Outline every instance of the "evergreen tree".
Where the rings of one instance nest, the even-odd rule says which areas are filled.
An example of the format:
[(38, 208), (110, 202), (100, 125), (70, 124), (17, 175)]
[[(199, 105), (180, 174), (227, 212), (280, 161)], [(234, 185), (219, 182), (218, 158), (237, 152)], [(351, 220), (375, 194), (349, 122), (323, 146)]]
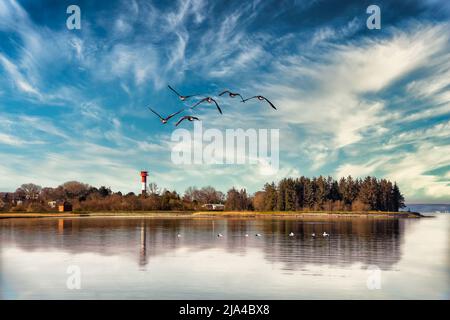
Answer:
[(304, 203), (304, 207), (308, 209), (312, 209), (314, 208), (315, 200), (315, 196), (314, 183), (308, 178), (305, 179), (304, 190), (304, 197), (303, 195)]
[(369, 210), (375, 210), (372, 206), (374, 197), (376, 200), (376, 193), (374, 196), (374, 191), (372, 187), (372, 179), (369, 175), (362, 181), (358, 195), (358, 200), (359, 200), (368, 207)]
[(394, 183), (394, 186), (392, 190), (393, 209), (393, 211), (398, 212), (400, 208), (404, 208), (405, 206), (404, 197), (401, 193), (396, 183)]
[(285, 211), (295, 211), (296, 209), (297, 198), (296, 193), (295, 183), (293, 179), (292, 178), (288, 178), (285, 182), (285, 200), (284, 198)]
[(285, 211), (286, 190), (286, 179), (282, 179), (279, 183), (278, 185), (277, 202), (277, 210), (281, 211)]
[(276, 209), (277, 205), (277, 191), (274, 183), (272, 181), (272, 184), (270, 184), (266, 183), (264, 187), (265, 197), (264, 201), (264, 205), (265, 211), (273, 211)]
[(304, 190), (305, 182), (306, 178), (303, 176), (298, 179), (295, 180), (295, 184), (296, 202), (296, 210), (302, 210), (304, 206)]
[(321, 210), (325, 209), (324, 208), (324, 204), (327, 198), (327, 183), (325, 179), (321, 176), (315, 180), (313, 180), (315, 183), (315, 201), (316, 209)]

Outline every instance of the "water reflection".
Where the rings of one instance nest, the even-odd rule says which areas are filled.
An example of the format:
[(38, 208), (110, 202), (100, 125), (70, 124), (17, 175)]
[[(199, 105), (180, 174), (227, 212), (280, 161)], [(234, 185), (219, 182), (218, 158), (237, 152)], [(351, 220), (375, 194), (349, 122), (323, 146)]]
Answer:
[(147, 229), (145, 220), (141, 222), (140, 235), (140, 253), (139, 264), (141, 267), (145, 267), (145, 264), (146, 266), (148, 262), (147, 257), (147, 243), (146, 239)]
[[(400, 249), (405, 229), (406, 220), (390, 219), (344, 218), (324, 220), (264, 219), (144, 219), (122, 218), (75, 218), (71, 219), (12, 219), (0, 221), (0, 240), (4, 248), (10, 245), (27, 250), (49, 250), (56, 249), (71, 253), (89, 252), (101, 255), (119, 255), (135, 256), (139, 266), (144, 270), (152, 257), (168, 253), (181, 247), (191, 251), (207, 250), (213, 248), (220, 248), (229, 253), (244, 255), (250, 250), (257, 248), (263, 252), (265, 261), (276, 263), (281, 262), (286, 270), (300, 269), (306, 264), (319, 264), (342, 265), (361, 263), (365, 265), (375, 264), (384, 269), (388, 269), (400, 259), (401, 253)], [(320, 235), (324, 232), (330, 233), (330, 237), (325, 238)], [(263, 237), (255, 237), (255, 233), (261, 233)], [(287, 236), (291, 232), (295, 233), (294, 237)], [(222, 238), (217, 237), (218, 233), (224, 234)]]
[[(450, 216), (441, 216), (434, 219), (407, 220), (363, 218), (313, 219), (153, 219), (119, 218), (23, 219), (0, 219), (0, 298), (15, 299), (25, 298), (32, 299), (85, 299), (89, 298), (114, 299), (303, 299), (350, 299), (429, 298), (448, 299), (450, 294), (449, 235)], [(366, 283), (368, 265), (377, 265), (382, 271), (382, 290), (368, 290)], [(66, 285), (67, 269), (72, 264), (82, 269), (82, 290), (69, 290)], [(320, 236), (324, 231), (331, 235), (326, 238)], [(290, 232), (296, 233), (294, 237), (288, 237)], [(257, 232), (262, 237), (254, 237)], [(218, 233), (225, 235), (219, 238)]]

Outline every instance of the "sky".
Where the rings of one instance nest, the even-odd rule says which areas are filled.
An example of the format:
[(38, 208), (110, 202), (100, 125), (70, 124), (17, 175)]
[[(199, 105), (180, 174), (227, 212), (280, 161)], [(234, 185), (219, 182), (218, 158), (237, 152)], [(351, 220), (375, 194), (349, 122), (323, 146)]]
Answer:
[[(254, 192), (260, 190), (265, 182), (276, 181), (284, 177), (331, 175), (337, 178), (349, 175), (360, 177), (371, 175), (387, 178), (398, 183), (408, 203), (450, 203), (450, 2), (443, 0), (401, 1), (214, 1), (198, 0), (176, 1), (75, 1), (1, 0), (0, 8), (0, 191), (13, 191), (23, 183), (33, 182), (42, 186), (57, 186), (66, 181), (75, 180), (124, 192), (140, 190), (139, 170), (149, 170), (149, 182), (156, 182), (158, 186), (183, 192), (188, 186), (213, 186), (223, 191), (233, 186)], [(208, 105), (195, 109), (204, 129), (279, 129), (280, 166), (278, 171), (267, 172), (262, 163), (241, 165), (203, 164), (181, 165), (171, 162), (173, 123), (163, 125), (146, 107), (151, 106), (165, 116), (183, 105), (166, 85), (172, 85), (184, 94), (203, 93), (216, 97), (223, 88), (236, 91), (247, 97), (260, 94), (270, 99), (277, 107), (276, 111), (256, 100), (241, 104), (238, 99), (218, 97), (224, 115)], [(68, 30), (66, 8), (74, 3), (81, 8), (81, 30)], [(366, 9), (373, 3), (381, 8), (381, 29), (368, 30)], [(192, 130), (192, 123), (183, 123), (183, 129)]]

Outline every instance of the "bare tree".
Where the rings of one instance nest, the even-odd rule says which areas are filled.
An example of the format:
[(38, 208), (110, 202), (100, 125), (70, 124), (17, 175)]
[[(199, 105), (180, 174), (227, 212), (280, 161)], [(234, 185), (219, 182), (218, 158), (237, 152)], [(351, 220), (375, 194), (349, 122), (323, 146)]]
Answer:
[(223, 193), (219, 191), (217, 191), (214, 187), (210, 186), (206, 186), (201, 189), (197, 192), (199, 194), (195, 197), (198, 197), (198, 201), (201, 203), (220, 203), (224, 202), (225, 197)]
[(40, 191), (42, 190), (42, 187), (38, 185), (31, 183), (27, 183), (29, 184), (22, 184), (19, 189), (16, 190), (16, 192), (20, 193), (22, 190), (24, 194), (26, 199), (29, 200), (35, 200), (39, 198)]
[(148, 190), (149, 194), (154, 195), (159, 195), (160, 193), (160, 191), (156, 183), (149, 183), (148, 186)]
[(186, 201), (193, 202), (195, 200), (199, 200), (195, 198), (198, 191), (197, 187), (196, 187), (191, 186), (187, 188), (184, 194), (183, 199)]

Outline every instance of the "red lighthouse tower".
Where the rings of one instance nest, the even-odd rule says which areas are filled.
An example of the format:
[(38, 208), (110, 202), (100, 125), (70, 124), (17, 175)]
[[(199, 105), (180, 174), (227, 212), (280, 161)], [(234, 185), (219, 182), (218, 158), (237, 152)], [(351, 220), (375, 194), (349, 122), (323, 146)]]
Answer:
[(140, 173), (142, 186), (141, 189), (142, 196), (147, 194), (147, 180), (148, 172), (146, 171), (141, 171)]

